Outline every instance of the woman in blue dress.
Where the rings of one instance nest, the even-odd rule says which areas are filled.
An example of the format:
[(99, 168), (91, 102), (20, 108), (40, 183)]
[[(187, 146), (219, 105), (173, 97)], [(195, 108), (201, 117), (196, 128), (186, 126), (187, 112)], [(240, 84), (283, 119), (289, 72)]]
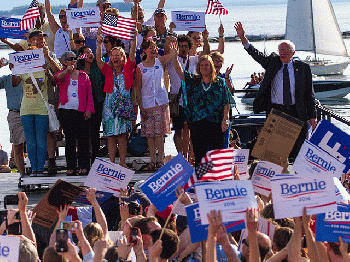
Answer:
[(107, 145), (109, 157), (111, 162), (115, 162), (116, 153), (118, 148), (120, 160), (120, 165), (126, 167), (127, 139), (127, 133), (131, 130), (132, 124), (132, 120), (135, 120), (136, 118), (131, 100), (130, 90), (133, 85), (133, 74), (136, 66), (135, 59), (136, 48), (135, 41), (135, 37), (132, 41), (129, 56), (127, 59), (124, 50), (120, 47), (114, 47), (111, 51), (111, 55), (108, 63), (105, 63), (102, 59), (102, 48), (103, 38), (100, 34), (97, 39), (97, 48), (96, 57), (98, 66), (105, 78), (104, 92), (106, 92), (102, 117), (104, 131), (104, 135), (107, 136)]

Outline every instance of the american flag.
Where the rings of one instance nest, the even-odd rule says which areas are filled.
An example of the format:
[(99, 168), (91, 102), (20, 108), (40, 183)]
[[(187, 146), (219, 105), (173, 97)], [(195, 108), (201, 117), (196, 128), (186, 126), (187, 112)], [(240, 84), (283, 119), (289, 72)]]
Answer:
[(104, 14), (104, 17), (102, 25), (102, 33), (107, 34), (105, 35), (116, 37), (127, 40), (131, 40), (133, 39), (136, 26), (136, 20), (108, 14)]
[(208, 5), (206, 10), (206, 14), (222, 15), (226, 15), (228, 14), (228, 10), (225, 9), (221, 3), (217, 0), (208, 0)]
[(200, 164), (196, 171), (198, 179), (202, 181), (207, 180), (218, 180), (233, 179), (233, 175), (232, 171), (233, 167), (233, 156), (234, 148), (229, 148), (227, 149), (221, 149), (209, 151), (206, 154), (202, 159)]
[(38, 4), (37, 0), (33, 0), (23, 17), (20, 22), (20, 30), (28, 30), (35, 27), (36, 22), (38, 17), (40, 17), (40, 13), (39, 11)]
[(197, 180), (196, 173), (194, 172), (189, 179), (189, 180), (183, 187), (184, 191), (185, 191), (197, 182)]

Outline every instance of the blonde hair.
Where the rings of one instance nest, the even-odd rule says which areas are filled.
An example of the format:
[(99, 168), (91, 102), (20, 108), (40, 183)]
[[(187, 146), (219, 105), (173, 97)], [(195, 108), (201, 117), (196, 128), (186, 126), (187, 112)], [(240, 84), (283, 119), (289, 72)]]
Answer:
[(224, 61), (224, 57), (220, 52), (216, 51), (214, 53), (213, 51), (210, 55), (211, 58), (213, 59), (218, 58), (222, 60), (223, 63)]
[(215, 72), (216, 72), (215, 69), (212, 59), (209, 55), (202, 55), (198, 60), (198, 62), (196, 68), (197, 74), (202, 80), (202, 75), (200, 71), (200, 65), (202, 61), (207, 60), (209, 62), (211, 70), (211, 82), (213, 82), (217, 81), (217, 78)]
[(112, 15), (119, 16), (120, 14), (119, 10), (117, 8), (113, 8), (109, 7), (111, 8), (107, 8), (104, 13)]
[[(126, 54), (123, 48), (118, 46), (119, 47), (113, 47), (111, 50), (110, 54), (112, 55), (112, 54), (114, 50), (119, 50), (124, 58), (124, 63), (125, 63), (127, 58), (126, 55)], [(108, 63), (109, 66), (113, 67), (111, 60), (111, 58)]]
[(86, 238), (90, 244), (91, 247), (93, 247), (95, 242), (98, 240), (102, 240), (104, 237), (104, 235), (102, 227), (101, 228), (100, 224), (93, 222), (91, 222), (84, 227), (83, 231)]

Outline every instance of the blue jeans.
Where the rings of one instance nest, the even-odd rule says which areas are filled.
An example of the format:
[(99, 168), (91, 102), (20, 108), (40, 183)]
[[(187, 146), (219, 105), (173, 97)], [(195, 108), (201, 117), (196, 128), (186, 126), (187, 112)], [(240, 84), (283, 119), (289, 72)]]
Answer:
[(25, 115), (21, 116), (21, 120), (25, 135), (26, 139), (27, 149), (28, 154), (31, 165), (32, 171), (44, 171), (44, 165), (46, 160), (47, 152), (47, 136), (49, 125), (48, 115)]

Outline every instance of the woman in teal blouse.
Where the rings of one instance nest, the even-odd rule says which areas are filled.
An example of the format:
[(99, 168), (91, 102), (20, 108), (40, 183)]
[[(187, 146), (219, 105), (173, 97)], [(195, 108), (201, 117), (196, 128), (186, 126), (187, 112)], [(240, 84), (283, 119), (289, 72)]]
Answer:
[(197, 66), (197, 74), (190, 73), (182, 69), (176, 58), (176, 51), (172, 50), (174, 57), (173, 61), (176, 71), (183, 82), (182, 86), (185, 114), (190, 129), (196, 167), (208, 150), (211, 150), (224, 148), (225, 132), (229, 127), (229, 110), (234, 104), (234, 100), (228, 88), (225, 83), (225, 80), (215, 75), (215, 70), (213, 62), (210, 56), (205, 55), (199, 58)]

